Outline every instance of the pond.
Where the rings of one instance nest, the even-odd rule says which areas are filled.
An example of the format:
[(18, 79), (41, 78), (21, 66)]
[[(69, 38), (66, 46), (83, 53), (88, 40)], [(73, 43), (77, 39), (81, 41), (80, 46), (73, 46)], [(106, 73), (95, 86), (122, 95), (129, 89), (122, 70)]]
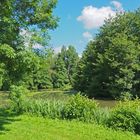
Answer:
[(112, 108), (116, 106), (116, 104), (120, 101), (112, 100), (96, 100), (99, 104), (99, 106), (104, 108), (107, 107)]
[[(75, 92), (69, 91), (43, 91), (39, 92), (33, 92), (33, 94), (30, 94), (33, 96), (30, 96), (36, 99), (49, 99), (53, 100), (51, 99), (55, 100), (66, 101), (71, 95), (75, 94)], [(97, 100), (97, 104), (98, 102), (100, 107), (104, 107), (104, 108), (106, 107), (111, 108), (115, 106), (119, 101), (106, 99), (102, 99), (98, 100), (100, 99), (95, 99), (96, 102)]]
[[(45, 99), (56, 100), (65, 101), (69, 99), (69, 96), (75, 94), (75, 92), (67, 91), (64, 92), (64, 91), (41, 91), (39, 92), (33, 92), (30, 94), (31, 98), (40, 99)], [(111, 108), (115, 106), (118, 102), (119, 101), (113, 100), (105, 100), (99, 99), (101, 100), (94, 99), (98, 102), (96, 103), (99, 103), (99, 106), (104, 108), (106, 107)], [(1, 90), (0, 95), (0, 106), (4, 104), (7, 104), (8, 100), (9, 102), (8, 98), (8, 94), (5, 93), (7, 92), (2, 92)]]

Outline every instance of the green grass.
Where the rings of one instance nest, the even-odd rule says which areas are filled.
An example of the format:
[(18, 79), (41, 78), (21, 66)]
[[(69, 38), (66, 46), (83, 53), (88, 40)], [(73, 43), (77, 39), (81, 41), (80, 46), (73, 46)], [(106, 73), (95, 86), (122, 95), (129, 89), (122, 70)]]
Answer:
[[(19, 116), (9, 113), (5, 112), (4, 110), (0, 110), (0, 140), (140, 140), (140, 136), (138, 136), (132, 133), (128, 132), (117, 131), (95, 124), (91, 124), (79, 122), (78, 121), (54, 120), (40, 117), (24, 115)], [(33, 94), (29, 96), (32, 98), (51, 99), (61, 100), (62, 95), (64, 100), (68, 97), (70, 93), (58, 92), (54, 93), (50, 92), (43, 91), (45, 92), (37, 93), (31, 93)], [(6, 93), (0, 93), (0, 108), (9, 103), (8, 94)]]
[(133, 134), (128, 132), (114, 131), (114, 130), (97, 125), (93, 124), (85, 124), (80, 122), (55, 120), (47, 119), (40, 117), (33, 117), (25, 115), (21, 115), (23, 116), (7, 117), (3, 117), (3, 122), (1, 116), (0, 123), (1, 127), (0, 128), (0, 140), (139, 140), (140, 136), (136, 136)]

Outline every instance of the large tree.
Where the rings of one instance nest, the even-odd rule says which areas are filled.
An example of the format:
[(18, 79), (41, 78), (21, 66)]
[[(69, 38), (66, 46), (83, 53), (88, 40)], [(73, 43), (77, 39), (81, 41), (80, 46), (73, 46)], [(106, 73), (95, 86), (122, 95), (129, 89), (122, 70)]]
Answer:
[[(39, 57), (32, 50), (32, 46), (35, 44), (39, 44), (44, 46), (47, 44), (48, 40), (48, 30), (50, 29), (54, 29), (58, 26), (57, 25), (58, 18), (53, 15), (53, 10), (56, 6), (57, 0), (7, 0), (4, 0), (0, 1), (0, 33), (1, 31), (0, 38), (0, 84), (4, 89), (8, 89), (11, 84), (19, 84), (28, 83), (27, 80), (38, 68), (39, 64)], [(30, 47), (28, 47), (24, 44), (26, 43), (23, 36), (22, 32), (25, 32), (30, 33)]]
[(140, 38), (139, 34), (140, 28), (140, 9), (136, 10), (138, 11), (133, 12), (129, 12), (121, 14), (117, 14), (115, 18), (111, 18), (105, 22), (104, 26), (102, 26), (98, 35), (96, 36), (95, 41), (91, 42), (88, 46), (82, 57), (77, 74), (78, 83), (77, 81), (74, 86), (81, 91), (85, 92), (91, 97), (118, 97), (122, 94), (124, 94), (128, 92), (134, 95), (139, 94), (140, 78)]
[(56, 58), (54, 70), (55, 70), (54, 79), (54, 85), (60, 85), (57, 87), (62, 87), (66, 85), (70, 85), (73, 86), (74, 78), (76, 72), (76, 68), (78, 63), (79, 57), (78, 59), (78, 55), (74, 47), (74, 46), (69, 45), (71, 46), (66, 47), (64, 46), (63, 46), (60, 53), (58, 54)]

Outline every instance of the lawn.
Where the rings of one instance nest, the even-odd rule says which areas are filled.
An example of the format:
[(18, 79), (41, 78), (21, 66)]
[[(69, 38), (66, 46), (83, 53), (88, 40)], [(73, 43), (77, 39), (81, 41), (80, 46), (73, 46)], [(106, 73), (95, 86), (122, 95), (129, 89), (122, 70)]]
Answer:
[(8, 115), (4, 116), (3, 117), (1, 113), (0, 122), (0, 140), (139, 140), (140, 138), (140, 137), (128, 132), (115, 131), (108, 128), (105, 128), (101, 126), (94, 124), (84, 124), (86, 123), (71, 121), (73, 122), (67, 121), (57, 120), (53, 120), (45, 118), (39, 117), (33, 117), (25, 115), (17, 116), (9, 116), (8, 118)]

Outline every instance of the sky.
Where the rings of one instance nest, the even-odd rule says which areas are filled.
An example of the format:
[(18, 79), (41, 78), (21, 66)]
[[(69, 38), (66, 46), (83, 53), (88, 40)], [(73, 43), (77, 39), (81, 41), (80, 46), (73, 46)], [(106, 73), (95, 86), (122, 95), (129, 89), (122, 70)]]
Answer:
[(57, 29), (50, 31), (51, 38), (50, 42), (50, 46), (53, 47), (56, 53), (60, 52), (62, 46), (65, 45), (63, 46), (73, 45), (76, 49), (79, 55), (81, 55), (90, 39), (94, 39), (95, 36), (98, 32), (100, 27), (104, 24), (104, 20), (108, 18), (110, 16), (108, 15), (115, 16), (117, 11), (121, 12), (128, 11), (133, 11), (138, 8), (140, 7), (140, 0), (117, 0), (119, 1), (113, 0), (58, 0), (58, 3), (56, 9), (54, 9), (54, 15), (57, 15), (60, 19)]

